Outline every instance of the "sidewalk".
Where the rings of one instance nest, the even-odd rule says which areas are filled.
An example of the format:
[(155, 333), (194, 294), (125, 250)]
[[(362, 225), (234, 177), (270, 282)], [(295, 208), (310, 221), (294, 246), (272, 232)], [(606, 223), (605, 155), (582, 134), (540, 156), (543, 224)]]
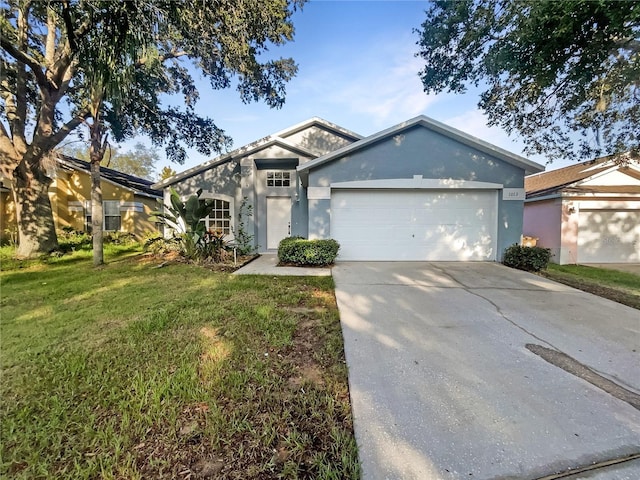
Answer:
[(277, 266), (278, 262), (278, 258), (276, 254), (261, 254), (258, 258), (239, 269), (232, 274), (237, 275), (260, 275), (283, 276), (331, 276), (331, 267), (326, 267), (311, 268), (309, 267), (295, 267), (287, 266), (281, 267)]

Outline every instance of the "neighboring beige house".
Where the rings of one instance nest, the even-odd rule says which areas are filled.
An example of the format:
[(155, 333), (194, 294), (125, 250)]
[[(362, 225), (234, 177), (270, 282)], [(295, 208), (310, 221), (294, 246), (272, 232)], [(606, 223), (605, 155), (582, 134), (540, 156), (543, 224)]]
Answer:
[[(162, 198), (162, 192), (151, 188), (152, 181), (140, 178), (107, 168), (101, 169), (105, 232), (117, 231), (133, 233), (140, 239), (146, 232), (158, 230), (156, 224), (149, 218), (152, 211), (157, 210), (159, 204), (157, 200)], [(50, 174), (53, 179), (49, 192), (56, 228), (70, 227), (79, 231), (89, 231), (91, 222), (90, 201), (90, 167), (88, 162), (66, 156), (59, 156), (52, 164)], [(17, 235), (15, 208), (12, 194), (7, 181), (0, 183), (0, 236), (3, 242), (16, 241)]]
[(525, 202), (523, 231), (524, 235), (537, 237), (539, 246), (550, 248), (554, 256), (551, 261), (561, 264), (616, 263), (640, 263), (640, 165), (633, 162), (627, 165), (616, 164), (609, 156), (559, 169), (528, 176), (525, 180), (526, 198)]

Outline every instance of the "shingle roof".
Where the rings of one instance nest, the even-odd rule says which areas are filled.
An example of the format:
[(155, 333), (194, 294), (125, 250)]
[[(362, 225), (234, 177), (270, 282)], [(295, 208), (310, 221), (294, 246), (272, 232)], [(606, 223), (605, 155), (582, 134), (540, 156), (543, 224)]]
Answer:
[(610, 165), (604, 166), (602, 164), (609, 159), (602, 159), (592, 160), (561, 168), (532, 175), (525, 177), (525, 189), (528, 195), (532, 195), (544, 192), (555, 191), (610, 168)]
[[(576, 183), (615, 167), (609, 156), (597, 159), (579, 163), (565, 167), (532, 175), (525, 177), (525, 190), (528, 198), (551, 194), (562, 191), (604, 193), (637, 193), (639, 188), (633, 185), (623, 186), (575, 186)], [(634, 169), (627, 167), (619, 167), (620, 171), (634, 178), (639, 178), (639, 173)]]
[[(151, 188), (154, 182), (149, 180), (138, 177), (105, 167), (100, 167), (101, 178), (112, 182), (130, 190), (139, 195), (155, 198), (162, 198), (162, 191)], [(59, 155), (58, 160), (61, 164), (73, 169), (79, 170), (90, 174), (90, 164), (88, 162), (64, 155)]]

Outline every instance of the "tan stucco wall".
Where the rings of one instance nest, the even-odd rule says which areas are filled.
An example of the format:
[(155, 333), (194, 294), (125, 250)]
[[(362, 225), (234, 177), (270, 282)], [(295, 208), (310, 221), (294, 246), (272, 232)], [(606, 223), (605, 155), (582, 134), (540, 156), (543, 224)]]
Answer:
[[(84, 230), (84, 211), (74, 211), (74, 202), (79, 202), (83, 206), (85, 201), (90, 200), (91, 186), (89, 173), (75, 171), (71, 172), (58, 170), (49, 190), (49, 197), (51, 202), (54, 220), (57, 230), (67, 226), (80, 231)], [(104, 201), (118, 201), (122, 204), (142, 204), (143, 212), (135, 212), (133, 207), (124, 206), (121, 210), (121, 231), (132, 233), (141, 239), (147, 232), (157, 231), (155, 223), (149, 219), (151, 212), (158, 209), (158, 202), (154, 199), (135, 195), (132, 191), (103, 180), (101, 184)], [(0, 234), (5, 241), (5, 230), (11, 227), (15, 228), (15, 207), (11, 193), (2, 193), (0, 200)]]
[(13, 242), (17, 241), (17, 228), (15, 210), (15, 204), (14, 204), (11, 192), (0, 192), (0, 243)]

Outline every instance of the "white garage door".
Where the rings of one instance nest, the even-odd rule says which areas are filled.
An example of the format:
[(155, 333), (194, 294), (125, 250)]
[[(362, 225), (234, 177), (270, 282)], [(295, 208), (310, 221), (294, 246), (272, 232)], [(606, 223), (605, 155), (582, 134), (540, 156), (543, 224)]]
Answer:
[(600, 209), (586, 210), (580, 209), (578, 217), (578, 252), (577, 259), (578, 263), (640, 263), (640, 212), (636, 210), (608, 210)]
[(497, 190), (333, 190), (331, 194), (331, 236), (341, 244), (339, 260), (441, 260), (446, 261), (495, 260), (497, 245)]

